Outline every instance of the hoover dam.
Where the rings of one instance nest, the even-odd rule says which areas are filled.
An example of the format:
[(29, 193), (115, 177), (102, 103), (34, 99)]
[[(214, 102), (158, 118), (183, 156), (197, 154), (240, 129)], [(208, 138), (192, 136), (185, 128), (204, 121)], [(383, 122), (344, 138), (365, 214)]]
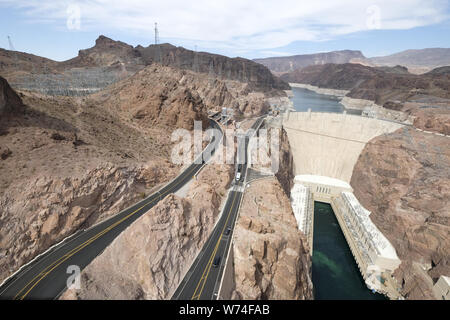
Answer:
[(300, 175), (304, 174), (322, 176), (338, 179), (349, 183), (357, 160), (366, 143), (373, 138), (382, 134), (392, 132), (402, 127), (399, 123), (392, 122), (342, 113), (343, 114), (314, 112), (288, 112), (283, 122), (283, 126), (288, 135), (294, 159), (294, 175)]
[(313, 274), (314, 272), (314, 235), (315, 205), (325, 203), (330, 205), (365, 284), (370, 290), (387, 295), (392, 299), (398, 299), (397, 286), (391, 275), (401, 262), (393, 246), (372, 222), (370, 218), (370, 212), (363, 207), (354, 195), (350, 182), (353, 170), (358, 158), (366, 144), (374, 137), (393, 132), (402, 127), (400, 123), (355, 115), (341, 110), (334, 112), (312, 112), (310, 107), (307, 112), (295, 112), (287, 111), (282, 117), (282, 125), (287, 133), (293, 157), (294, 185), (291, 191), (291, 204), (298, 224), (298, 228), (304, 232), (308, 240), (310, 249), (313, 256)]

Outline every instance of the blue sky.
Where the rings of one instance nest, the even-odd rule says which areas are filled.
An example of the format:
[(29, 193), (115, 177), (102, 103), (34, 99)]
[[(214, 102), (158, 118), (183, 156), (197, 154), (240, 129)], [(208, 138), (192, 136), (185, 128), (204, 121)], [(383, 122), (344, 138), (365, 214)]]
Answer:
[(9, 49), (7, 35), (11, 36), (15, 49), (60, 61), (75, 57), (80, 49), (92, 47), (97, 37), (101, 34), (130, 44), (146, 46), (154, 42), (154, 22), (158, 22), (161, 41), (183, 46), (189, 49), (197, 49), (226, 55), (253, 58), (321, 52), (346, 49), (360, 50), (368, 57), (385, 55), (408, 49), (417, 49), (431, 47), (450, 47), (450, 4), (448, 0), (398, 0), (394, 1), (376, 0), (307, 0), (250, 1), (240, 0), (216, 1), (198, 0), (185, 1), (175, 0), (157, 1), (86, 0), (66, 1), (44, 0), (0, 0), (0, 47)]

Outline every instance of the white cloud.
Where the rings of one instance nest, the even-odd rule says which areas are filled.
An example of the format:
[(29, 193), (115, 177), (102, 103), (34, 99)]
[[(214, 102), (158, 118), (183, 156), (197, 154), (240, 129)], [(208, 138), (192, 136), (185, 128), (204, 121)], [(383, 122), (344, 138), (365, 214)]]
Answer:
[(444, 0), (380, 0), (345, 0), (341, 1), (331, 0), (261, 0), (257, 1), (239, 0), (220, 1), (216, 0), (146, 0), (81, 0), (65, 1), (43, 0), (0, 0), (0, 4), (20, 8), (29, 20), (66, 25), (68, 7), (75, 4), (81, 8), (81, 30), (118, 30), (152, 35), (155, 21), (159, 24), (161, 40), (181, 39), (185, 42), (194, 42), (204, 47), (215, 48), (233, 48), (237, 50), (257, 50), (281, 47), (298, 40), (318, 41), (369, 29), (372, 25), (379, 29), (407, 29), (441, 22), (448, 18), (448, 2)]

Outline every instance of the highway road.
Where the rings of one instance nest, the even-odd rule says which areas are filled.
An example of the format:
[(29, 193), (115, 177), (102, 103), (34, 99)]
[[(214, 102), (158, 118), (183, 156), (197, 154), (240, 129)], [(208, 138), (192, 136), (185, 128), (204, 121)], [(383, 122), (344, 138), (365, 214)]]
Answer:
[[(66, 283), (69, 276), (67, 272), (68, 267), (72, 265), (78, 266), (82, 270), (96, 257), (124, 230), (132, 223), (158, 203), (162, 199), (169, 194), (175, 192), (185, 185), (202, 167), (203, 163), (197, 164), (193, 163), (177, 177), (158, 191), (138, 203), (107, 220), (89, 229), (78, 232), (62, 243), (53, 248), (25, 267), (6, 282), (0, 288), (0, 299), (54, 299), (67, 289)], [(213, 137), (210, 143), (202, 153), (206, 155), (213, 154), (222, 138)], [(211, 121), (212, 125), (223, 133), (216, 122)]]
[[(229, 193), (221, 216), (210, 236), (177, 289), (173, 294), (172, 299), (179, 300), (213, 300), (217, 299), (217, 292), (219, 287), (225, 261), (228, 252), (230, 248), (235, 223), (239, 210), (240, 203), (243, 196), (245, 185), (245, 179), (247, 171), (247, 152), (250, 136), (247, 134), (240, 142), (238, 139), (238, 148), (244, 148), (243, 156), (244, 154), (242, 173), (241, 179), (238, 181), (234, 180), (234, 185)], [(263, 118), (259, 118), (252, 126), (252, 130), (258, 128), (263, 120)], [(219, 266), (214, 266), (214, 261), (216, 257), (221, 257)], [(231, 231), (227, 236), (226, 231), (229, 227)]]

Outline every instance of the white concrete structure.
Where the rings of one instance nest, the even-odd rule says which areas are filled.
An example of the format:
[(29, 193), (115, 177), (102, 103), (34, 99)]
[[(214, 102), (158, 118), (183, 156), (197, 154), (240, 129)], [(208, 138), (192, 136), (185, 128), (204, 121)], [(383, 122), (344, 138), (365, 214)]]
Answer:
[(352, 192), (353, 190), (347, 182), (340, 180), (324, 176), (310, 175), (297, 175), (294, 179), (294, 183), (303, 185), (309, 187), (314, 197), (314, 201), (320, 201), (330, 203), (333, 196), (334, 197), (339, 196), (342, 191), (348, 191)]
[(401, 263), (392, 245), (370, 219), (370, 212), (361, 205), (352, 192), (352, 188), (347, 182), (328, 177), (308, 175), (297, 175), (294, 180), (294, 186), (291, 191), (291, 203), (298, 227), (307, 237), (311, 255), (313, 250), (314, 210), (314, 201), (330, 203), (343, 233), (354, 257), (363, 278), (370, 289), (387, 294), (395, 299), (399, 297), (393, 288), (392, 284), (388, 287), (384, 282), (392, 280), (392, 273)]
[(314, 201), (309, 187), (303, 185), (298, 183), (295, 183), (291, 192), (291, 203), (296, 220), (298, 225), (298, 229), (302, 231), (305, 235), (307, 239), (310, 250), (310, 254), (312, 255), (313, 241), (313, 222), (314, 217), (313, 210)]
[(341, 227), (365, 281), (369, 288), (380, 291), (381, 287), (381, 278), (384, 274), (391, 275), (393, 271), (397, 269), (401, 262), (396, 253), (395, 249), (382, 233), (373, 223), (369, 218), (370, 212), (363, 207), (352, 193), (343, 191), (340, 197), (333, 199), (332, 205)]
[[(362, 275), (368, 287), (396, 299), (400, 297), (396, 284), (391, 275), (401, 262), (397, 256), (395, 250), (389, 242), (370, 220), (370, 212), (363, 208), (354, 195), (350, 182), (354, 167), (366, 143), (377, 136), (394, 131), (404, 126), (402, 124), (354, 115), (330, 113), (318, 113), (310, 112), (293, 112), (284, 115), (282, 125), (287, 133), (293, 156), (294, 163), (295, 185), (291, 192), (291, 201), (293, 209), (299, 228), (308, 234), (312, 253), (313, 225), (313, 208), (307, 209), (305, 202), (308, 189), (313, 200), (330, 203)], [(307, 227), (307, 221), (311, 221), (311, 226)]]
[(355, 115), (331, 113), (303, 112), (292, 112), (283, 118), (283, 127), (287, 132), (294, 160), (294, 175), (306, 175), (325, 176), (341, 180), (349, 183), (354, 167), (363, 148), (369, 140), (384, 133), (389, 133), (401, 128), (401, 124)]
[(440, 300), (450, 300), (450, 277), (445, 276), (441, 276), (433, 287), (433, 291), (435, 295), (436, 298)]

